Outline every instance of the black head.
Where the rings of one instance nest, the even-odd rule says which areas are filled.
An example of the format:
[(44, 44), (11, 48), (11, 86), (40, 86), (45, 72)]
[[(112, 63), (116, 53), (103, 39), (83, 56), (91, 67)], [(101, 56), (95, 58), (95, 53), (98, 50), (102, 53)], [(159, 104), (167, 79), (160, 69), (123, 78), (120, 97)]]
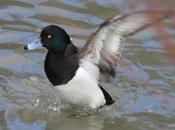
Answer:
[(50, 25), (46, 27), (42, 30), (42, 31), (40, 35), (41, 41), (41, 42), (43, 45), (44, 48), (45, 46), (48, 50), (53, 52), (56, 53), (64, 54), (66, 48), (69, 43), (71, 42), (70, 39), (69, 35), (67, 34), (65, 30), (55, 25)]
[(53, 53), (64, 54), (65, 50), (67, 46), (67, 45), (71, 43), (69, 35), (67, 34), (65, 30), (55, 25), (50, 25), (46, 27), (41, 31), (40, 38), (29, 44), (24, 47), (25, 49), (30, 50), (38, 48), (43, 46), (44, 47), (48, 49), (49, 51)]

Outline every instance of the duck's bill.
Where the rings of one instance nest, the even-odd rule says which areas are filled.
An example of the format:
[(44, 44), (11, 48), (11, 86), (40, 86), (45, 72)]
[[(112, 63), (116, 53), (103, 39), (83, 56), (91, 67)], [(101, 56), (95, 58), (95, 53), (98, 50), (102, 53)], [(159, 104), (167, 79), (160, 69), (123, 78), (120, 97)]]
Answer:
[(24, 46), (24, 49), (27, 50), (31, 50), (35, 49), (40, 48), (43, 46), (40, 39), (38, 37), (38, 39)]

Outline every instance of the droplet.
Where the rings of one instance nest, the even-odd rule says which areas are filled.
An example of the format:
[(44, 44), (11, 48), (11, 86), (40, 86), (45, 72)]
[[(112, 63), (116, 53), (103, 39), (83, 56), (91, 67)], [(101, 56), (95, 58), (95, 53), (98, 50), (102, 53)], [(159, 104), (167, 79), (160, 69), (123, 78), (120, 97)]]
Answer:
[(34, 76), (31, 76), (30, 79), (32, 81), (38, 81), (38, 78)]
[(56, 112), (57, 110), (57, 106), (50, 104), (49, 106), (49, 110)]
[(34, 101), (34, 105), (35, 107), (39, 105), (40, 100), (38, 99), (37, 99)]

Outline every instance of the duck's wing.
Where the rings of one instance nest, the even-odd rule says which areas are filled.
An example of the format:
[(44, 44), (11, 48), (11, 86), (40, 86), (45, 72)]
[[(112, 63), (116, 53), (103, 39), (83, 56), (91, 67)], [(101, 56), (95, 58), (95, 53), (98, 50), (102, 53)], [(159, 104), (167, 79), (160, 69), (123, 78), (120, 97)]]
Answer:
[[(121, 42), (125, 37), (130, 36), (157, 22), (158, 22), (172, 16), (173, 12), (171, 11), (153, 11), (153, 12), (149, 11), (141, 11), (139, 12), (135, 12), (119, 16), (114, 17), (104, 22), (90, 38), (87, 42), (83, 49), (80, 51), (79, 56), (79, 61), (80, 65), (84, 67), (91, 75), (96, 75), (96, 78), (99, 78), (99, 72), (92, 70), (92, 66), (96, 66), (100, 68), (100, 72), (103, 73), (107, 74), (111, 76), (114, 76), (116, 71), (116, 66), (117, 66), (120, 55), (120, 46)], [(151, 13), (153, 16), (155, 12), (155, 19), (152, 19), (147, 15)]]

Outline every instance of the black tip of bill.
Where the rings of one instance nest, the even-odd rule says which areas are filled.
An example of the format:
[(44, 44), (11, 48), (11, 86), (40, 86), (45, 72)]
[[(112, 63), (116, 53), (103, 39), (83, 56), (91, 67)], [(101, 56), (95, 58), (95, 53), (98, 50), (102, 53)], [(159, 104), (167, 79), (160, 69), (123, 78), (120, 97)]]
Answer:
[(26, 44), (24, 47), (24, 50), (28, 50), (28, 46)]

